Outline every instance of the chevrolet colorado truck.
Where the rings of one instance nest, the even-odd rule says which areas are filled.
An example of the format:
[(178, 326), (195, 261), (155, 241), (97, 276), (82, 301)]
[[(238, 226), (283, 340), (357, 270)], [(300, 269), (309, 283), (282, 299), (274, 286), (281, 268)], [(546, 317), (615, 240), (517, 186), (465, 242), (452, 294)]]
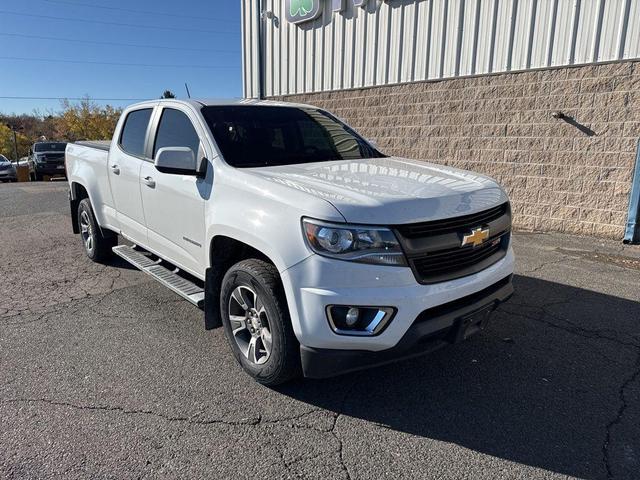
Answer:
[(275, 385), (299, 376), (323, 378), (414, 356), (464, 339), (484, 328), (492, 311), (512, 294), (513, 252), (511, 245), (511, 211), (507, 194), (495, 181), (483, 175), (419, 161), (387, 156), (329, 112), (307, 105), (261, 101), (205, 101), (172, 99), (139, 103), (125, 109), (110, 142), (79, 142), (66, 146), (66, 159), (73, 229), (80, 235), (85, 252), (93, 261), (104, 261), (114, 252), (203, 310), (206, 329), (222, 326), (234, 356), (247, 373), (262, 384)]

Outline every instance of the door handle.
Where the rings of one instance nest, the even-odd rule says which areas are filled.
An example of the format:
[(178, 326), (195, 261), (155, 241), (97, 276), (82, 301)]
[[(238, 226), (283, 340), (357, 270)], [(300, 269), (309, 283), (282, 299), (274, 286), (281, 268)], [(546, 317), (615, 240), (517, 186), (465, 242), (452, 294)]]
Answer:
[(156, 184), (152, 177), (148, 176), (147, 176), (143, 178), (144, 183), (149, 187), (151, 188), (155, 188)]
[(117, 175), (121, 174), (120, 173), (120, 169), (118, 165), (114, 164), (115, 165), (111, 165), (112, 172)]

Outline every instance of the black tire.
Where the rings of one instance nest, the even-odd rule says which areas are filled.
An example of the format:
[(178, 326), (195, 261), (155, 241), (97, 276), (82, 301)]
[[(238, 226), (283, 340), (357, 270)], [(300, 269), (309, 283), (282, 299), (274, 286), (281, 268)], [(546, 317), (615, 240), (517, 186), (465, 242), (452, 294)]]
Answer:
[(96, 262), (102, 262), (108, 259), (112, 256), (112, 248), (117, 245), (117, 235), (111, 232), (107, 232), (105, 236), (97, 223), (94, 216), (91, 204), (89, 199), (86, 198), (80, 201), (78, 208), (78, 222), (80, 229), (80, 236), (85, 252), (90, 259)]
[(38, 181), (43, 181), (43, 175), (37, 172), (35, 174), (35, 180)]
[[(276, 386), (301, 375), (299, 344), (293, 331), (283, 289), (277, 269), (270, 263), (257, 259), (246, 259), (229, 268), (223, 279), (220, 300), (221, 317), (228, 342), (236, 359), (245, 371), (258, 382), (267, 386)], [(267, 321), (271, 348), (267, 358), (261, 365), (249, 360), (250, 354), (243, 353), (237, 336), (233, 333), (230, 316), (233, 302), (232, 295), (238, 287), (246, 287), (256, 293), (256, 303), (259, 303)], [(263, 329), (264, 317), (258, 318)], [(251, 314), (247, 313), (246, 318)], [(245, 329), (249, 335), (249, 330)]]

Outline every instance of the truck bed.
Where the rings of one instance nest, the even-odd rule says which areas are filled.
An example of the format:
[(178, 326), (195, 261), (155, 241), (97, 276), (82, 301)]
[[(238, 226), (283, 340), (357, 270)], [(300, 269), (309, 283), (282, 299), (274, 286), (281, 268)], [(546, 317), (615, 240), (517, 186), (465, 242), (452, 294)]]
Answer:
[(101, 150), (109, 152), (108, 151), (110, 150), (111, 142), (110, 140), (105, 140), (103, 141), (81, 141), (75, 142), (75, 144), (81, 145)]

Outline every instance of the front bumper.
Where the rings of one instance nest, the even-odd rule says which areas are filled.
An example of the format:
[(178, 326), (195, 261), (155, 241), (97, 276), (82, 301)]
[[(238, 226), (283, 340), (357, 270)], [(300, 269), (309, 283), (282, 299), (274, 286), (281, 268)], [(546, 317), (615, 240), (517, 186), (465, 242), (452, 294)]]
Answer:
[[(514, 256), (511, 246), (505, 257), (484, 270), (465, 277), (435, 284), (424, 285), (418, 284), (411, 270), (406, 267), (395, 267), (361, 264), (330, 259), (314, 254), (280, 274), (286, 294), (294, 331), (299, 342), (303, 345), (316, 348), (379, 351), (394, 347), (406, 333), (421, 312), (480, 291), (511, 275), (514, 269)], [(331, 330), (326, 314), (327, 305), (346, 305), (394, 307), (397, 311), (393, 320), (380, 335), (373, 336), (349, 336), (337, 335)]]
[(416, 319), (398, 343), (392, 348), (380, 351), (324, 349), (300, 346), (302, 370), (306, 378), (324, 378), (347, 373), (425, 354), (450, 343), (456, 343), (484, 328), (490, 312), (496, 309), (498, 305), (508, 300), (514, 292), (510, 275), (495, 284), (468, 296), (424, 311)]
[(4, 170), (0, 171), (0, 180), (16, 180), (17, 178), (17, 174), (15, 170), (11, 169), (6, 169), (8, 170)]
[(35, 169), (38, 174), (51, 176), (60, 175), (66, 176), (66, 172), (64, 162), (59, 164), (37, 164)]
[[(429, 285), (418, 284), (410, 268), (357, 264), (313, 255), (281, 273), (294, 331), (301, 346), (301, 353), (305, 374), (312, 376), (328, 376), (385, 362), (414, 353), (413, 348), (425, 350), (421, 340), (433, 334), (445, 332), (452, 327), (460, 315), (464, 316), (468, 310), (454, 308), (445, 315), (437, 314), (438, 320), (423, 322), (417, 327), (416, 320), (426, 311), (447, 305), (481, 292), (485, 292), (469, 309), (474, 310), (478, 301), (493, 305), (488, 289), (514, 274), (514, 252), (510, 246), (505, 257), (484, 270), (465, 277)], [(394, 307), (397, 314), (381, 334), (373, 336), (347, 336), (334, 333), (325, 314), (328, 305), (342, 305)], [(494, 298), (499, 302), (506, 300), (512, 289), (510, 282)]]

